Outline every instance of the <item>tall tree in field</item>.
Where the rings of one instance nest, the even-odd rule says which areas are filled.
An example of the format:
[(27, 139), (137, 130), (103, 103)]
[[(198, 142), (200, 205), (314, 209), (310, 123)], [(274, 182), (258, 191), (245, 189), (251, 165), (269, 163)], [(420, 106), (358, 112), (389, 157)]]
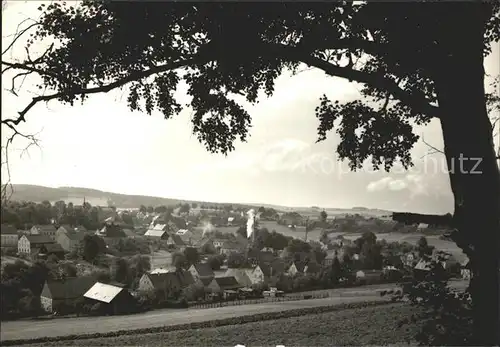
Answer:
[[(341, 138), (337, 151), (341, 159), (347, 159), (354, 171), (369, 158), (375, 167), (389, 170), (398, 160), (405, 168), (411, 165), (410, 150), (419, 138), (412, 132), (412, 124), (426, 124), (433, 118), (440, 119), (451, 186), (455, 199), (456, 243), (470, 256), (473, 272), (471, 287), (473, 295), (475, 344), (482, 345), (500, 344), (499, 314), (500, 176), (496, 161), (490, 122), (487, 114), (483, 59), (500, 35), (499, 3), (487, 2), (316, 3), (276, 3), (261, 5), (246, 3), (185, 3), (84, 1), (77, 4), (55, 2), (43, 9), (29, 43), (49, 42), (47, 51), (36, 57), (31, 55), (21, 62), (2, 61), (2, 71), (17, 70), (15, 75), (36, 74), (40, 76), (40, 89), (53, 91), (36, 97), (13, 118), (2, 119), (2, 124), (15, 132), (18, 125), (28, 119), (29, 111), (38, 103), (55, 99), (65, 103), (83, 101), (92, 94), (128, 87), (128, 107), (150, 113), (160, 110), (167, 120), (179, 113), (184, 106), (173, 97), (176, 86), (183, 80), (187, 85), (191, 100), (193, 131), (209, 151), (225, 153), (233, 150), (236, 139), (245, 141), (252, 118), (237, 101), (240, 95), (253, 104), (262, 90), (269, 96), (274, 92), (274, 80), (284, 71), (295, 71), (304, 64), (322, 70), (328, 75), (344, 78), (362, 84), (363, 99), (344, 103), (322, 97), (316, 110), (320, 123), (318, 130), (319, 142), (335, 127)], [(16, 89), (18, 77), (11, 83)]]

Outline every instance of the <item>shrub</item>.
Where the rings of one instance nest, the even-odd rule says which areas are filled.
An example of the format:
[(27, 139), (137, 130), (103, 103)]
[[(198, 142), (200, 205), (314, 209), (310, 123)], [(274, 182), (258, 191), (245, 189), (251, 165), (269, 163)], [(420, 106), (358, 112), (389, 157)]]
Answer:
[(412, 282), (402, 284), (403, 290), (393, 295), (393, 299), (401, 301), (409, 301), (411, 305), (422, 308), (424, 310), (414, 310), (422, 313), (415, 314), (399, 323), (402, 325), (413, 323), (417, 321), (425, 321), (422, 329), (415, 337), (418, 342), (422, 345), (431, 346), (439, 346), (446, 345), (459, 346), (472, 345), (472, 307), (470, 297), (467, 292), (463, 293), (457, 292), (451, 289), (448, 285), (448, 277), (440, 263), (442, 259), (439, 255), (437, 259), (431, 262), (431, 268), (427, 275), (420, 281), (413, 280)]

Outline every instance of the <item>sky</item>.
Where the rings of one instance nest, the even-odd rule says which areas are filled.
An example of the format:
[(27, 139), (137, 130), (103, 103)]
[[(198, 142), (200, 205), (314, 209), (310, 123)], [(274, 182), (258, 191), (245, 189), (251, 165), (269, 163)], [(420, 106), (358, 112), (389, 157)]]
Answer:
[[(318, 122), (313, 112), (324, 92), (332, 99), (342, 101), (360, 98), (359, 86), (342, 79), (329, 77), (319, 70), (306, 70), (294, 76), (284, 74), (277, 79), (274, 96), (261, 99), (257, 105), (244, 105), (252, 117), (252, 126), (247, 143), (235, 143), (236, 150), (227, 156), (208, 153), (193, 135), (188, 108), (172, 120), (164, 120), (160, 114), (149, 115), (129, 111), (126, 105), (126, 95), (122, 90), (92, 96), (82, 105), (62, 105), (55, 101), (37, 106), (28, 113), (28, 121), (19, 127), (19, 131), (30, 134), (36, 133), (41, 148), (31, 147), (27, 153), (22, 150), (27, 144), (22, 138), (16, 139), (9, 152), (10, 174), (12, 183), (41, 185), (51, 187), (69, 186), (90, 188), (125, 194), (135, 194), (204, 201), (242, 203), (260, 203), (290, 206), (310, 206), (348, 208), (355, 206), (425, 213), (441, 213), (452, 212), (453, 201), (442, 154), (425, 155), (430, 150), (421, 140), (412, 151), (415, 167), (408, 171), (398, 167), (389, 173), (370, 170), (350, 172), (346, 163), (339, 162), (334, 151), (340, 139), (333, 131), (325, 142), (316, 143)], [(27, 17), (36, 18), (39, 1), (15, 1), (9, 2), (2, 15), (2, 46), (9, 43), (18, 23)], [(16, 97), (6, 90), (10, 85), (10, 80), (2, 77), (2, 118), (11, 118), (28, 103), (32, 95), (25, 93)], [(437, 148), (443, 148), (439, 121), (434, 121), (425, 127), (417, 127), (415, 132)], [(485, 59), (486, 73), (493, 76), (500, 74), (500, 49), (497, 43), (491, 55)], [(18, 44), (9, 58), (14, 59), (24, 53), (23, 44)], [(177, 93), (181, 101), (187, 97), (181, 87)], [(7, 132), (2, 129), (2, 147), (5, 143)], [(30, 92), (30, 83), (27, 78), (24, 88)], [(2, 170), (2, 182), (6, 179), (6, 170)]]

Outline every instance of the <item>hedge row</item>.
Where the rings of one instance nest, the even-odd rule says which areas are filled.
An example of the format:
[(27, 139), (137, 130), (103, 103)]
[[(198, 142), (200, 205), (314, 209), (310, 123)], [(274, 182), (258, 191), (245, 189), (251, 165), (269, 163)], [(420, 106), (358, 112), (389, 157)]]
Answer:
[(310, 314), (317, 314), (342, 310), (378, 306), (392, 303), (388, 301), (370, 301), (366, 302), (345, 304), (330, 306), (313, 307), (296, 309), (277, 312), (273, 312), (250, 315), (200, 322), (196, 322), (176, 325), (148, 328), (116, 331), (104, 333), (100, 333), (76, 335), (77, 334), (62, 336), (28, 339), (6, 340), (1, 342), (1, 346), (8, 346), (43, 343), (88, 339), (105, 338), (129, 335), (135, 335), (155, 333), (161, 333), (184, 330), (211, 328), (223, 326), (234, 325), (270, 320), (294, 317)]

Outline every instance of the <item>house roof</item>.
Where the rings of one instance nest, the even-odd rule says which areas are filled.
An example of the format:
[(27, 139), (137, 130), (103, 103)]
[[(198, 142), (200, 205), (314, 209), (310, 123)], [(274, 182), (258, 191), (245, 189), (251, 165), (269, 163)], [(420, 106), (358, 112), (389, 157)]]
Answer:
[(116, 224), (107, 224), (101, 229), (100, 234), (104, 235), (106, 237), (115, 238), (120, 237), (118, 238), (123, 238), (127, 236), (124, 232), (122, 227)]
[(152, 229), (154, 230), (158, 230), (167, 231), (168, 227), (167, 224), (163, 224), (159, 223), (157, 224), (155, 224)]
[(175, 245), (180, 246), (185, 246), (185, 243), (180, 236), (176, 234), (172, 234), (171, 236), (170, 234), (170, 238)]
[(242, 288), (243, 286), (239, 283), (238, 282), (234, 276), (227, 276), (225, 277), (217, 277), (214, 279), (219, 287), (223, 290), (228, 290)]
[(154, 273), (146, 274), (149, 278), (155, 289), (165, 289), (169, 287), (169, 286), (173, 286), (180, 285), (180, 282), (178, 278), (175, 274), (175, 272), (165, 272), (161, 273)]
[(60, 244), (56, 243), (52, 243), (50, 244), (45, 244), (42, 246), (46, 251), (48, 253), (64, 253), (64, 250)]
[(17, 229), (13, 226), (5, 224), (2, 224), (0, 228), (0, 233), (3, 235), (16, 235), (18, 234)]
[(225, 273), (223, 277), (233, 277), (242, 285), (246, 287), (250, 287), (252, 284), (252, 280), (251, 282), (250, 276), (252, 269), (233, 268), (229, 268)]
[(145, 236), (156, 237), (160, 237), (164, 236), (164, 234), (168, 233), (165, 230), (150, 229), (143, 235)]
[(207, 286), (212, 282), (213, 278), (214, 277), (202, 277), (204, 278), (200, 278), (200, 280), (204, 286)]
[(423, 260), (425, 259), (420, 259), (416, 265), (415, 265), (414, 269), (418, 270), (429, 271), (430, 271), (431, 267), (431, 262), (429, 261)]
[(42, 291), (41, 296), (54, 299), (75, 299), (81, 297), (96, 283), (96, 279), (91, 276), (83, 276), (81, 277), (76, 277), (68, 278), (64, 280), (54, 281), (54, 280), (46, 282)]
[(189, 230), (185, 229), (179, 229), (176, 233), (177, 235), (181, 235), (188, 234), (189, 232)]
[(106, 303), (110, 303), (124, 288), (113, 285), (101, 283), (102, 282), (96, 282), (84, 295), (84, 297), (98, 301)]
[(213, 277), (214, 275), (214, 273), (212, 269), (209, 264), (205, 263), (198, 263), (193, 265), (197, 272), (200, 277)]
[(26, 237), (30, 243), (31, 245), (46, 244), (55, 243), (55, 242), (51, 240), (49, 236), (43, 235), (24, 235), (24, 237)]
[(261, 270), (266, 277), (274, 276), (282, 274), (284, 272), (285, 266), (284, 262), (277, 260), (278, 261), (274, 261), (271, 263), (266, 263), (262, 262), (258, 265)]
[(34, 228), (45, 231), (55, 231), (56, 229), (53, 225), (49, 224), (45, 225), (34, 225), (33, 228)]
[(210, 238), (203, 238), (199, 240), (195, 243), (196, 247), (202, 247), (210, 243), (214, 243), (213, 242)]
[(66, 234), (69, 239), (71, 240), (78, 241), (82, 241), (84, 239), (85, 235), (85, 233), (83, 232), (71, 232)]
[(305, 266), (304, 271), (306, 273), (312, 274), (313, 273), (318, 273), (321, 269), (320, 265), (314, 262), (310, 262)]
[(305, 264), (302, 262), (296, 261), (291, 265), (295, 265), (296, 268), (298, 272), (304, 272)]

